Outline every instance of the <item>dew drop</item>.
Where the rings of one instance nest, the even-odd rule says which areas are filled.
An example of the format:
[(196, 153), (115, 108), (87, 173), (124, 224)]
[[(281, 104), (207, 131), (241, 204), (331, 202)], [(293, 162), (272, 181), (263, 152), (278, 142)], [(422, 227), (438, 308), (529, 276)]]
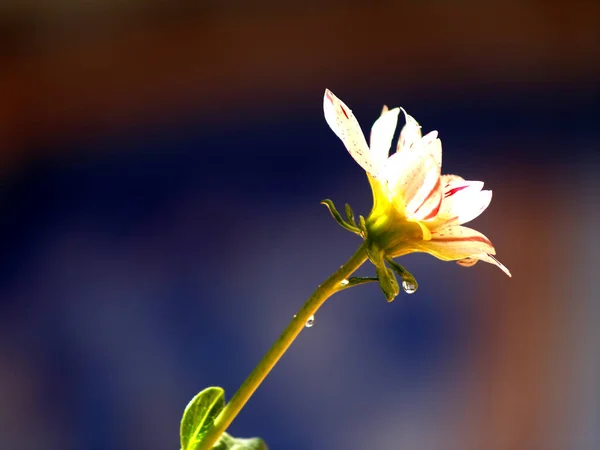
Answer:
[(347, 286), (349, 284), (349, 280), (347, 279), (343, 279), (340, 284), (343, 286)]
[(402, 285), (403, 289), (407, 294), (411, 294), (415, 293), (417, 289), (417, 285), (414, 283), (404, 280), (403, 282), (402, 280)]
[(307, 321), (306, 320), (305, 327), (309, 328), (313, 326), (315, 322), (315, 319), (314, 315), (311, 315)]

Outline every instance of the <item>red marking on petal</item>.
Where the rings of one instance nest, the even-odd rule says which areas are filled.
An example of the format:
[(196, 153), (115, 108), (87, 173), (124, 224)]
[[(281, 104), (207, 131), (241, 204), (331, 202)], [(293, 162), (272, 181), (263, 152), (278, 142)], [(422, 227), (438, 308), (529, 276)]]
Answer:
[(492, 246), (491, 242), (487, 239), (484, 238), (480, 236), (462, 237), (445, 237), (440, 239), (434, 235), (433, 237), (432, 235), (432, 240), (438, 242), (466, 242), (470, 241), (475, 242), (482, 242), (488, 244)]
[[(424, 200), (422, 204), (415, 210), (415, 215), (419, 210), (420, 208), (424, 206), (433, 195), (437, 192), (440, 187), (441, 183), (441, 179), (439, 176), (438, 179), (436, 183), (433, 188)], [(432, 218), (436, 216), (439, 211), (441, 204), (441, 198), (440, 196), (440, 201), (432, 211), (425, 217), (421, 220), (427, 220)]]
[(478, 262), (478, 259), (468, 257), (461, 260), (456, 261), (458, 265), (460, 265), (464, 267), (470, 267), (474, 265)]
[(349, 120), (349, 117), (343, 106), (340, 105), (340, 109), (341, 109), (347, 120), (348, 118)]
[(325, 94), (325, 96), (327, 99), (328, 100), (332, 103), (333, 103), (333, 99), (332, 94), (328, 89)]
[(440, 201), (437, 206), (437, 207), (432, 210), (430, 214), (429, 214), (421, 220), (429, 220), (435, 218), (438, 213), (441, 206), (441, 201)]
[[(459, 186), (451, 189), (448, 191), (444, 193), (444, 197), (446, 198), (451, 196), (460, 191), (470, 186), (468, 185), (462, 185), (464, 186)], [(445, 186), (448, 187), (448, 185)]]

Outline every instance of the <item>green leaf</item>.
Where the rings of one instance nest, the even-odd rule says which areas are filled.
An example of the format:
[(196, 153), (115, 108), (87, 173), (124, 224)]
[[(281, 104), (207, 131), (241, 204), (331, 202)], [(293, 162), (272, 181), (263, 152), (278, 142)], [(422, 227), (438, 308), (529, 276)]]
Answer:
[(195, 396), (189, 403), (185, 409), (181, 422), (180, 431), (181, 446), (182, 450), (195, 450), (202, 441), (207, 432), (212, 426), (214, 421), (225, 405), (224, 390), (219, 387), (210, 387), (205, 389)]
[[(197, 449), (212, 426), (214, 421), (225, 406), (224, 390), (219, 387), (209, 387), (200, 392), (190, 401), (186, 407), (182, 418), (180, 430), (181, 450), (193, 450)], [(224, 432), (212, 448), (215, 450), (269, 450), (263, 440), (259, 438), (252, 438), (248, 439), (240, 438), (235, 438)]]
[(220, 438), (218, 442), (213, 446), (213, 450), (268, 450), (268, 448), (263, 440), (259, 438), (251, 438), (247, 439), (241, 438), (235, 438), (226, 433), (224, 433)]

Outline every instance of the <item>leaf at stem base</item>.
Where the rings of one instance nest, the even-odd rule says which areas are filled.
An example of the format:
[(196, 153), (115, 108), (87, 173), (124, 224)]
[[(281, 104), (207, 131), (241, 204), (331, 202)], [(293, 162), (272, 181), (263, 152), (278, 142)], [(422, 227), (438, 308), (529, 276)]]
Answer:
[[(185, 409), (181, 422), (180, 430), (181, 450), (196, 450), (200, 445), (206, 435), (213, 425), (214, 421), (225, 406), (224, 390), (219, 387), (209, 387), (197, 394), (188, 404)], [(217, 442), (212, 448), (216, 450), (268, 450), (266, 445), (262, 439), (258, 438), (245, 439), (239, 438), (235, 438), (224, 432)]]

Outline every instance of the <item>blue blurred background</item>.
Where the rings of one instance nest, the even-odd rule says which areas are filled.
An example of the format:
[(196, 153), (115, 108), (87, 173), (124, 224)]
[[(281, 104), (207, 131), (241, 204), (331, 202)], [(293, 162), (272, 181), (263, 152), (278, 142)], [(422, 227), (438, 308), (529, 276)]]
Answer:
[(315, 287), (353, 253), (360, 241), (336, 225), (319, 201), (327, 197), (367, 215), (371, 200), (367, 179), (323, 120), (322, 95), (327, 87), (347, 103), (367, 131), (384, 105), (405, 107), (427, 130), (438, 129), (444, 146), (444, 172), (484, 181), (495, 192), (491, 207), (471, 225), (489, 236), (514, 278), (485, 263), (467, 269), (420, 254), (400, 259), (420, 283), (419, 291), (388, 304), (375, 284), (339, 293), (322, 308), (313, 327), (304, 331), (229, 429), (234, 436), (263, 436), (271, 449), (584, 450), (600, 449), (599, 254), (599, 208), (600, 6), (592, 2), (534, 1), (509, 2), (379, 1), (228, 2), (158, 1), (53, 2), (8, 0), (0, 6), (0, 438), (0, 449), (177, 449), (180, 414), (191, 397), (208, 385), (222, 385), (229, 399)]

